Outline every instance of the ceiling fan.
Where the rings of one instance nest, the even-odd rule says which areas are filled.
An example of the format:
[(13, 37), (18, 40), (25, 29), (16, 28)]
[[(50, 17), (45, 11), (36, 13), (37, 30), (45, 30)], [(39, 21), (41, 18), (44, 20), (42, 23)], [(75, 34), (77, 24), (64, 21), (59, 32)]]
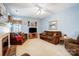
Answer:
[(53, 11), (49, 10), (48, 9), (43, 7), (38, 4), (36, 4), (34, 5), (38, 8), (38, 12), (39, 10), (41, 14), (42, 9), (45, 13), (51, 13), (49, 14), (55, 13)]

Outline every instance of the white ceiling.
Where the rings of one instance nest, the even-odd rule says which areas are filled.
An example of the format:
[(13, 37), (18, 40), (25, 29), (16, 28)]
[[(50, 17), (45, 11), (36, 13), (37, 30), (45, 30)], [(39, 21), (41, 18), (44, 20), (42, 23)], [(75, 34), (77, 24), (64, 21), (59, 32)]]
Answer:
[(4, 5), (6, 6), (11, 15), (18, 16), (32, 17), (40, 18), (41, 19), (46, 17), (52, 14), (60, 12), (65, 10), (70, 7), (74, 6), (76, 4), (62, 3), (5, 3)]

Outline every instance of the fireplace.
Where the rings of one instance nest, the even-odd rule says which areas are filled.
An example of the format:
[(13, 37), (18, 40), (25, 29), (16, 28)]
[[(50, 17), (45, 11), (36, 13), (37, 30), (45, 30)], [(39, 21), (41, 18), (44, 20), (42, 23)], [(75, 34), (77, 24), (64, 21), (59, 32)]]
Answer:
[(8, 36), (6, 36), (6, 37), (2, 39), (2, 55), (5, 56), (6, 51), (7, 53), (8, 45)]

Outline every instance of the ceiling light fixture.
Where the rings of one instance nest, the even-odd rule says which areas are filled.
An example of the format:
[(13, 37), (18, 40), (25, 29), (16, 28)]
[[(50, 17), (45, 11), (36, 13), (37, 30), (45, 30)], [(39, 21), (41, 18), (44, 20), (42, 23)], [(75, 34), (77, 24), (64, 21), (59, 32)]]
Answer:
[(44, 15), (46, 14), (46, 11), (41, 7), (37, 4), (34, 5), (38, 8), (38, 9), (36, 13), (37, 16)]

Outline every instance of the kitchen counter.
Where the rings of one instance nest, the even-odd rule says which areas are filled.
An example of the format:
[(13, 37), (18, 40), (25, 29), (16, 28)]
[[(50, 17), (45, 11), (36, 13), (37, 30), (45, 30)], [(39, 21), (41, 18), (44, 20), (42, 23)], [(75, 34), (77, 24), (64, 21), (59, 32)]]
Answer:
[(2, 56), (2, 43), (3, 37), (4, 39), (7, 35), (8, 37), (8, 43), (9, 43), (8, 47), (10, 47), (10, 34), (8, 33), (0, 33), (0, 56)]
[(3, 38), (9, 34), (10, 33), (0, 33), (0, 42), (2, 39)]
[(6, 34), (8, 33), (0, 33), (0, 37)]

